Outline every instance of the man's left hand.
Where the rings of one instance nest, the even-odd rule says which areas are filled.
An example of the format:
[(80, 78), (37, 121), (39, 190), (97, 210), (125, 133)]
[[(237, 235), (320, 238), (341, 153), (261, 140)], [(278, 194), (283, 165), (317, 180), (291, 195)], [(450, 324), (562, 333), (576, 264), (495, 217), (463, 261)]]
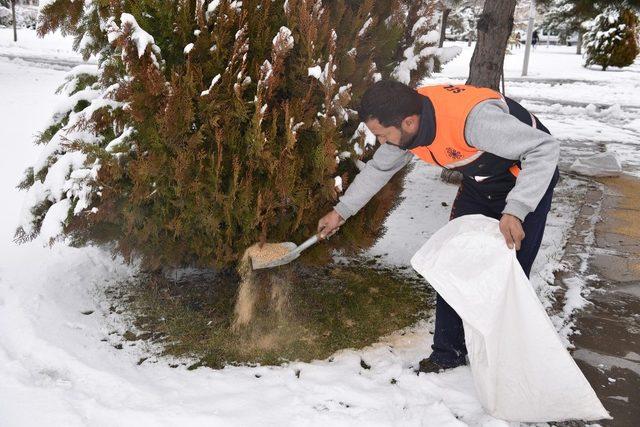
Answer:
[(516, 251), (520, 250), (522, 240), (524, 239), (525, 235), (520, 219), (512, 215), (508, 214), (504, 214), (501, 218), (499, 223), (499, 227), (501, 232), (505, 238), (506, 243), (509, 248), (512, 249), (515, 247)]

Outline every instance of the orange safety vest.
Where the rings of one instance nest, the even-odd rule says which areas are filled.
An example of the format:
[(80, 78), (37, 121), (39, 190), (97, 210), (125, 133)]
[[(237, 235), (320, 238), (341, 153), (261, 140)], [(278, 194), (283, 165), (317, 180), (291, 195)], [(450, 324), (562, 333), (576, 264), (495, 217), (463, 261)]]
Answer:
[[(503, 99), (502, 95), (494, 90), (467, 85), (438, 85), (418, 88), (416, 92), (428, 97), (434, 108), (436, 127), (435, 137), (432, 143), (427, 146), (419, 146), (410, 150), (414, 154), (424, 161), (449, 169), (462, 169), (478, 159), (485, 153), (468, 144), (464, 134), (465, 124), (470, 111), (480, 102), (491, 99)], [(516, 160), (508, 169), (516, 177), (520, 170)]]

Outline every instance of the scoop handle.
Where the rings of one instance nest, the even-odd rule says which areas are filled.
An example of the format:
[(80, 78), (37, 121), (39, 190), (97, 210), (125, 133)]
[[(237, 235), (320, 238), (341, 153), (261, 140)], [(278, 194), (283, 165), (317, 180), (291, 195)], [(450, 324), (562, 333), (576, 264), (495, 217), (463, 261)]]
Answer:
[(292, 252), (300, 253), (301, 252), (318, 242), (319, 239), (317, 234), (308, 239), (293, 250)]

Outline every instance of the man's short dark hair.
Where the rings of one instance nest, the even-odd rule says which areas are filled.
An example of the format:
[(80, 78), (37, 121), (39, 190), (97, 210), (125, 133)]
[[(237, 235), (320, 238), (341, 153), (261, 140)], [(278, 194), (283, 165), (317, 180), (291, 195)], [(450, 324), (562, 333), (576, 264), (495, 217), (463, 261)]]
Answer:
[(364, 92), (358, 112), (360, 120), (363, 122), (373, 119), (377, 119), (383, 127), (395, 126), (399, 128), (403, 119), (412, 115), (420, 114), (422, 104), (420, 94), (410, 87), (400, 82), (389, 80), (382, 80), (375, 83)]

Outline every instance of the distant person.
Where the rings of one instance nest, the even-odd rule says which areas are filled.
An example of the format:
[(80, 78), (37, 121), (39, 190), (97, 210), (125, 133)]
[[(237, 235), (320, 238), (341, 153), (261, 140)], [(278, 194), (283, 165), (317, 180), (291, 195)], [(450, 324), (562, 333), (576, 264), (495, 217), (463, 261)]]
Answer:
[(532, 36), (532, 40), (531, 42), (534, 48), (535, 48), (536, 44), (537, 44), (539, 39), (539, 35), (537, 30), (534, 30)]
[(516, 32), (515, 35), (515, 44), (517, 49), (519, 49), (521, 44), (521, 37), (520, 32)]

